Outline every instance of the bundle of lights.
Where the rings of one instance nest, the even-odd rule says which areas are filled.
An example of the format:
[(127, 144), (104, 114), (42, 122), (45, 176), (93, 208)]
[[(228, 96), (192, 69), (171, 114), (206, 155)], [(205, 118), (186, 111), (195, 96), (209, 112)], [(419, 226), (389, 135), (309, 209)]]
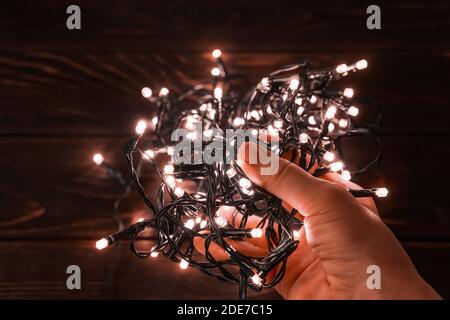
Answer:
[[(191, 87), (177, 95), (165, 88), (160, 89), (157, 98), (149, 87), (141, 89), (142, 96), (150, 102), (156, 112), (153, 117), (138, 122), (133, 136), (125, 146), (124, 151), (131, 170), (131, 178), (152, 214), (151, 218), (143, 219), (98, 241), (96, 247), (101, 250), (120, 240), (130, 240), (130, 250), (140, 258), (155, 257), (161, 254), (178, 263), (181, 269), (196, 268), (207, 274), (239, 285), (239, 298), (245, 299), (248, 287), (255, 290), (272, 287), (283, 279), (289, 255), (297, 249), (302, 221), (297, 210), (288, 211), (281, 205), (281, 200), (255, 185), (246, 177), (235, 158), (238, 142), (238, 132), (250, 132), (245, 139), (255, 141), (275, 154), (289, 159), (316, 177), (331, 171), (338, 173), (347, 181), (354, 175), (364, 172), (376, 165), (380, 157), (380, 145), (377, 137), (382, 117), (377, 108), (378, 115), (373, 124), (357, 123), (356, 118), (362, 105), (354, 97), (354, 91), (350, 88), (334, 91), (329, 88), (331, 82), (367, 67), (367, 60), (362, 60), (350, 65), (343, 64), (331, 69), (312, 69), (309, 62), (286, 66), (265, 77), (247, 94), (241, 98), (233, 89), (233, 83), (241, 77), (229, 73), (222, 58), (221, 50), (216, 49), (211, 53), (217, 65), (211, 70), (212, 80)], [(367, 135), (375, 142), (378, 152), (366, 167), (351, 171), (343, 163), (342, 138)], [(263, 256), (249, 256), (235, 249), (231, 243), (245, 241), (249, 238), (264, 238), (267, 253)], [(160, 179), (155, 199), (151, 199), (141, 181), (143, 164), (148, 164)], [(186, 129), (186, 138), (194, 145), (190, 154), (180, 155), (170, 136), (174, 129)], [(137, 236), (148, 227), (155, 230), (156, 244), (149, 250), (141, 250), (136, 247)], [(384, 187), (348, 191), (356, 197), (385, 197), (388, 193)], [(220, 161), (185, 161), (207, 153), (213, 156), (220, 154)], [(156, 159), (161, 154), (169, 155), (171, 160), (160, 167)], [(212, 251), (212, 247), (223, 249), (227, 258), (218, 258)], [(153, 141), (151, 148), (141, 148), (147, 134)], [(103, 157), (98, 153), (92, 160), (99, 165), (105, 165)], [(211, 152), (211, 146), (225, 146), (227, 151), (221, 154), (216, 150)], [(278, 136), (276, 144), (270, 139), (259, 140), (259, 136)], [(195, 250), (194, 243), (204, 246), (203, 255)], [(182, 188), (187, 180), (193, 182), (192, 190)], [(222, 216), (222, 210), (232, 211), (231, 218)], [(225, 133), (234, 128), (234, 135)]]

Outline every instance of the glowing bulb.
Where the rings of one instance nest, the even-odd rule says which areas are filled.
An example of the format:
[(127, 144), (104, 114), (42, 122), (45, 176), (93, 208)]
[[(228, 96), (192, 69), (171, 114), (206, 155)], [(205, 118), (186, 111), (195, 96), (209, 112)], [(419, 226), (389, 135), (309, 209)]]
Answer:
[(233, 168), (231, 168), (227, 170), (226, 173), (229, 178), (233, 178), (236, 174), (237, 173), (235, 169)]
[(177, 197), (181, 197), (183, 196), (185, 192), (184, 191), (181, 187), (176, 187), (174, 191), (174, 193)]
[(160, 89), (159, 95), (160, 97), (167, 96), (169, 93), (169, 89), (165, 87), (164, 87)]
[(327, 151), (326, 151), (324, 155), (324, 159), (329, 162), (332, 162), (333, 161), (335, 157), (334, 153)]
[(159, 253), (160, 252), (154, 251), (152, 251), (150, 255), (153, 259), (154, 258), (158, 257)]
[(147, 149), (149, 150), (145, 150), (144, 153), (143, 157), (149, 159), (149, 158), (153, 158), (155, 156), (155, 152), (153, 150)]
[(294, 230), (293, 233), (293, 238), (296, 242), (297, 241), (300, 239), (300, 231), (298, 230)]
[(341, 175), (342, 179), (346, 181), (350, 181), (351, 179), (351, 175), (349, 171), (347, 170), (343, 170), (345, 171), (342, 171)]
[(263, 233), (261, 228), (253, 228), (250, 232), (251, 237), (254, 238), (261, 238)]
[(301, 105), (303, 100), (302, 98), (296, 98), (294, 102), (296, 105)]
[(174, 170), (174, 166), (170, 164), (166, 165), (164, 167), (164, 173), (167, 174), (173, 174)]
[(336, 67), (336, 72), (339, 73), (343, 73), (347, 72), (348, 68), (349, 67), (345, 64), (341, 64)]
[(98, 153), (94, 154), (94, 155), (92, 159), (95, 164), (99, 166), (103, 163), (104, 159), (103, 155), (99, 153)]
[(262, 279), (258, 276), (260, 275), (257, 274), (253, 275), (251, 279), (254, 284), (258, 286), (261, 286), (262, 284)]
[(213, 77), (217, 77), (220, 76), (221, 72), (221, 70), (219, 68), (215, 67), (211, 69), (211, 74)]
[(349, 115), (354, 117), (358, 115), (359, 113), (359, 109), (356, 107), (353, 106), (349, 107), (349, 108), (347, 112)]
[(147, 124), (145, 120), (140, 120), (137, 124), (135, 128), (135, 130), (138, 135), (142, 135), (145, 131), (147, 126)]
[(376, 196), (380, 198), (385, 197), (388, 195), (388, 190), (385, 188), (377, 188), (375, 192)]
[(258, 130), (256, 129), (252, 129), (251, 132), (252, 136), (257, 137), (258, 135)]
[(144, 98), (148, 98), (152, 96), (152, 90), (148, 87), (144, 87), (143, 89), (142, 87), (141, 93)]
[(179, 267), (184, 270), (188, 268), (189, 264), (186, 260), (182, 259), (179, 264)]
[(329, 123), (328, 127), (328, 131), (330, 132), (334, 131), (335, 127), (333, 123)]
[(254, 119), (258, 120), (260, 119), (260, 115), (258, 111), (256, 110), (252, 110), (250, 113), (251, 117), (256, 118)]
[(338, 123), (340, 128), (346, 128), (348, 125), (348, 120), (346, 119), (340, 119)]
[(314, 125), (316, 124), (315, 117), (312, 115), (308, 117), (308, 122), (310, 125)]
[(222, 54), (221, 50), (219, 49), (214, 49), (212, 52), (212, 57), (216, 59), (220, 58)]
[(156, 126), (158, 122), (158, 117), (156, 116), (154, 117), (153, 117), (151, 121), (154, 127), (155, 126)]
[(272, 115), (273, 114), (273, 110), (272, 110), (271, 106), (267, 106), (266, 111), (269, 115)]
[(343, 163), (339, 161), (337, 162), (331, 163), (330, 167), (331, 171), (336, 172), (342, 169), (343, 167)]
[(305, 133), (301, 133), (299, 137), (299, 142), (303, 144), (304, 144), (308, 143), (309, 139), (309, 136)]
[(278, 134), (278, 130), (276, 129), (271, 125), (270, 124), (267, 128), (268, 132), (273, 135), (277, 135)]
[(325, 118), (329, 120), (333, 119), (337, 111), (337, 108), (334, 106), (330, 106), (327, 110), (325, 114)]
[(223, 95), (223, 91), (222, 88), (218, 87), (217, 86), (214, 90), (214, 96), (215, 98), (220, 100), (221, 99)]
[(174, 188), (176, 184), (176, 181), (174, 177), (170, 175), (171, 176), (167, 176), (166, 178), (166, 182), (167, 184), (170, 188)]
[(264, 87), (268, 87), (270, 86), (270, 82), (268, 77), (263, 77), (265, 78), (262, 78), (260, 82), (262, 86), (263, 85)]
[(248, 189), (252, 184), (251, 181), (245, 178), (241, 178), (239, 181), (239, 183), (240, 187), (244, 189)]
[(351, 88), (345, 88), (343, 92), (343, 95), (348, 98), (352, 98), (354, 94), (354, 90)]
[(139, 223), (144, 221), (145, 219), (141, 217), (137, 219), (138, 224)]
[(203, 133), (206, 138), (210, 138), (212, 136), (213, 132), (213, 131), (212, 129), (208, 129), (203, 132)]
[(240, 117), (236, 117), (233, 121), (233, 124), (236, 126), (244, 125), (245, 124), (245, 120), (244, 119)]
[(168, 155), (172, 156), (174, 153), (174, 147), (170, 146), (166, 148), (168, 149), (166, 150)]
[(108, 239), (104, 238), (101, 239), (96, 242), (96, 248), (99, 250), (101, 250), (107, 247), (108, 247), (109, 244)]
[(275, 120), (274, 123), (274, 127), (278, 129), (281, 129), (283, 126), (283, 121), (279, 120)]
[(226, 219), (220, 216), (216, 217), (214, 220), (216, 223), (218, 225), (221, 227), (225, 227), (227, 224), (227, 223)]
[(187, 229), (191, 229), (195, 226), (195, 222), (194, 219), (189, 219), (189, 221), (188, 219), (184, 225)]
[(297, 90), (299, 86), (299, 80), (297, 79), (292, 79), (289, 84), (289, 89), (293, 90)]
[(200, 228), (203, 229), (207, 226), (207, 220), (202, 220), (200, 223)]
[(367, 68), (368, 64), (367, 60), (363, 59), (356, 62), (356, 67), (359, 71), (360, 70)]
[(313, 104), (317, 102), (317, 97), (314, 95), (313, 94), (309, 100), (310, 102), (311, 103)]

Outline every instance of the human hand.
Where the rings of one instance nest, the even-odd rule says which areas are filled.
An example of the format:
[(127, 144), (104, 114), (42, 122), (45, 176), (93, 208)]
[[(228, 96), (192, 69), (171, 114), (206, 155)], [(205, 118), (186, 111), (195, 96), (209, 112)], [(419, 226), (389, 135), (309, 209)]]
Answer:
[[(279, 157), (279, 168), (274, 175), (261, 175), (261, 163), (251, 164), (248, 160), (250, 142), (240, 147), (238, 157), (239, 163), (249, 179), (269, 192), (283, 200), (284, 206), (296, 208), (302, 215), (304, 226), (300, 231), (300, 235), (298, 249), (288, 258), (285, 276), (275, 288), (285, 299), (440, 299), (439, 295), (422, 279), (399, 242), (380, 218), (373, 200), (369, 198), (355, 198), (346, 190), (361, 188), (355, 184), (343, 180), (340, 175), (328, 173), (320, 179), (313, 176), (288, 160)], [(264, 239), (249, 239), (245, 242), (229, 240), (235, 249), (249, 256), (261, 256), (267, 254), (267, 245)], [(369, 289), (367, 285), (367, 268), (373, 264), (381, 269), (381, 289)], [(217, 245), (211, 245), (210, 251), (216, 259), (226, 259), (228, 255)], [(222, 206), (220, 214), (231, 221), (232, 211)], [(204, 253), (204, 245), (200, 237), (194, 244), (199, 251)], [(257, 217), (250, 217), (247, 226), (251, 228), (258, 223)]]

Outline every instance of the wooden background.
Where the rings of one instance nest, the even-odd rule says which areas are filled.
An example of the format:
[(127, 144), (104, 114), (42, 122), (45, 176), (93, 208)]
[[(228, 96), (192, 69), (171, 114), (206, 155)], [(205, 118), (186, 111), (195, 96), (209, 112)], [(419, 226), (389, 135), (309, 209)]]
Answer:
[[(0, 18), (0, 298), (106, 298), (107, 271), (112, 257), (112, 249), (99, 253), (94, 248), (94, 241), (115, 230), (112, 214), (113, 201), (120, 191), (111, 179), (90, 162), (92, 154), (101, 150), (110, 163), (127, 171), (121, 150), (137, 119), (150, 115), (150, 107), (140, 95), (140, 89), (147, 84), (155, 89), (181, 82), (193, 82), (206, 79), (212, 64), (209, 51), (220, 46), (230, 69), (247, 73), (252, 84), (277, 67), (309, 57), (318, 65), (335, 65), (365, 57), (369, 62), (368, 71), (347, 78), (342, 84), (353, 85), (359, 94), (373, 98), (382, 105), (385, 123), (382, 135), (384, 154), (380, 167), (356, 180), (363, 185), (387, 185), (391, 196), (380, 204), (383, 217), (404, 245), (422, 275), (443, 297), (450, 298), (450, 224), (448, 172), (450, 132), (449, 119), (448, 77), (450, 62), (449, 40), (450, 11), (447, 1), (391, 3), (379, 3), (382, 9), (382, 30), (370, 31), (365, 27), (367, 2), (303, 1), (76, 1), (82, 10), (82, 31), (66, 30), (66, 8), (72, 1), (9, 1), (1, 5)], [(182, 272), (176, 265), (162, 258), (143, 260), (133, 257), (125, 245), (120, 248), (112, 293), (113, 298), (236, 298), (237, 288), (211, 279), (196, 271)], [(121, 215), (126, 223), (146, 214), (143, 204), (134, 193), (121, 208)], [(82, 268), (82, 290), (66, 290), (66, 267), (73, 263)], [(350, 162), (362, 162), (366, 152), (362, 146), (350, 150)], [(251, 295), (260, 298), (277, 298), (277, 294), (270, 290)]]

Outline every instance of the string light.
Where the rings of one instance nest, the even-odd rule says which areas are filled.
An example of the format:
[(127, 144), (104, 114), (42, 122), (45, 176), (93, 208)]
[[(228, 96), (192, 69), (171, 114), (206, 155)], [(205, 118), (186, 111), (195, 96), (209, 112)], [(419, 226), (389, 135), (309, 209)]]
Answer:
[[(153, 127), (147, 134), (153, 134), (152, 145), (141, 151), (139, 140), (146, 130), (147, 122), (141, 119), (136, 126), (136, 133), (124, 147), (132, 179), (153, 216), (134, 224), (96, 242), (96, 248), (101, 250), (120, 240), (129, 240), (131, 252), (140, 257), (157, 257), (160, 253), (175, 262), (184, 270), (191, 266), (217, 278), (239, 284), (239, 298), (246, 298), (247, 287), (256, 290), (274, 286), (282, 280), (288, 258), (297, 248), (303, 221), (298, 219), (296, 210), (286, 211), (281, 201), (252, 183), (239, 166), (234, 155), (230, 163), (225, 156), (214, 163), (177, 163), (173, 158), (161, 168), (155, 161), (156, 155), (164, 153), (172, 157), (175, 151), (169, 128), (179, 128), (188, 129), (187, 137), (195, 147), (196, 139), (208, 138), (202, 141), (201, 149), (195, 148), (191, 151), (191, 156), (205, 153), (206, 147), (218, 142), (238, 148), (236, 136), (229, 138), (224, 134), (231, 129), (246, 130), (256, 139), (260, 133), (278, 134), (279, 144), (265, 143), (261, 144), (282, 157), (293, 150), (298, 150), (299, 157), (291, 161), (315, 176), (320, 176), (328, 172), (339, 172), (343, 180), (349, 181), (353, 173), (364, 173), (379, 162), (379, 152), (369, 164), (354, 171), (344, 170), (342, 150), (336, 145), (339, 139), (362, 135), (370, 137), (379, 145), (377, 136), (381, 115), (377, 116), (377, 124), (358, 123), (356, 118), (360, 110), (355, 105), (372, 106), (355, 100), (353, 89), (347, 88), (342, 91), (328, 89), (329, 84), (353, 72), (367, 68), (367, 61), (363, 59), (349, 65), (343, 64), (327, 69), (313, 69), (308, 61), (287, 66), (273, 72), (265, 77), (244, 96), (233, 90), (233, 79), (240, 78), (228, 73), (219, 48), (211, 52), (215, 65), (211, 69), (212, 80), (208, 85), (192, 86), (186, 92), (169, 94), (168, 88), (161, 88), (158, 96), (147, 100), (158, 112), (151, 120)], [(268, 253), (263, 257), (251, 257), (235, 250), (226, 239), (244, 240), (254, 238), (267, 242)], [(150, 227), (157, 229), (155, 247), (147, 251), (137, 249), (135, 242), (139, 233)], [(151, 166), (162, 182), (154, 186), (156, 192), (148, 192), (141, 182), (143, 165)], [(385, 197), (388, 193), (386, 188), (347, 189), (354, 197)], [(200, 236), (205, 242), (205, 254), (202, 259), (194, 255), (194, 240)], [(220, 262), (212, 257), (210, 249), (212, 245), (221, 247), (230, 257)], [(256, 228), (249, 228), (247, 224), (250, 217), (260, 220)], [(98, 165), (110, 169), (99, 155), (92, 160)], [(141, 89), (142, 97), (150, 98), (152, 94), (150, 87)], [(186, 180), (193, 182), (194, 187), (184, 188), (176, 186)], [(219, 213), (225, 208), (233, 210), (232, 216), (223, 216)], [(199, 123), (203, 126), (203, 130), (198, 136), (194, 126)], [(151, 199), (147, 194), (156, 194), (156, 199)], [(238, 267), (238, 273), (230, 271), (234, 267)]]
[(104, 159), (103, 155), (99, 153), (95, 153), (97, 154), (94, 154), (93, 158), (92, 158), (94, 163), (99, 166), (103, 163)]

